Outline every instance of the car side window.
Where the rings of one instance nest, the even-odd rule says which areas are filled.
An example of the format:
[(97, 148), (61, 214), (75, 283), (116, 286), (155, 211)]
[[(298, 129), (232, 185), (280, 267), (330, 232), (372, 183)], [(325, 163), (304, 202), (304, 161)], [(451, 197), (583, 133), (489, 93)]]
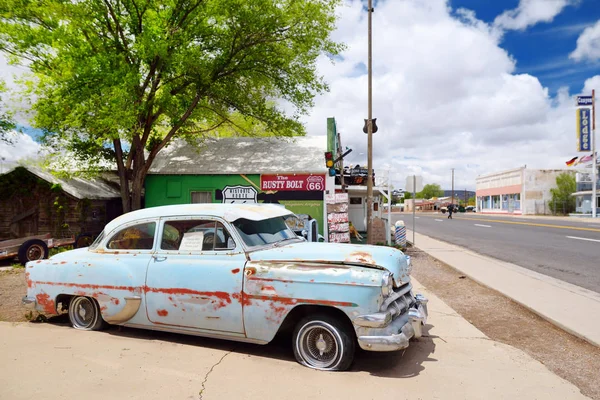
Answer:
[(130, 226), (121, 230), (111, 237), (106, 246), (109, 249), (136, 250), (150, 250), (153, 248), (156, 226), (156, 222), (150, 222), (141, 224)]
[(160, 246), (161, 250), (192, 251), (210, 251), (231, 250), (235, 248), (235, 243), (228, 231), (222, 223), (217, 221), (203, 220), (174, 220), (172, 221), (165, 221)]

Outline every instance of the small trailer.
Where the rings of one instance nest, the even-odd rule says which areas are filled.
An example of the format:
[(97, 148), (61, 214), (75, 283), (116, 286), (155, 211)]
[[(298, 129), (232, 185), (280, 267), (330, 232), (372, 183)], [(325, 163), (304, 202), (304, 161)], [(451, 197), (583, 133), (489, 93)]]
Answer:
[(24, 265), (29, 261), (33, 261), (48, 258), (49, 253), (49, 249), (59, 247), (76, 245), (81, 239), (73, 237), (69, 238), (54, 239), (50, 233), (43, 235), (38, 235), (15, 239), (0, 241), (0, 260), (11, 259), (17, 257), (20, 263)]

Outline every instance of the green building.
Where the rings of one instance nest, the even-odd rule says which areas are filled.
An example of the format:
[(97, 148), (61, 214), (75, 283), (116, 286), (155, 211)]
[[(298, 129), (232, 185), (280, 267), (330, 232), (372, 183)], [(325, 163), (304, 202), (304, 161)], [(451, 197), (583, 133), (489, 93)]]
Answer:
[[(318, 221), (319, 233), (323, 234), (324, 218), (324, 194), (327, 189), (334, 190), (334, 178), (326, 176), (324, 153), (328, 146), (326, 135), (288, 138), (259, 137), (207, 139), (201, 147), (192, 146), (181, 140), (174, 142), (160, 152), (149, 172), (145, 182), (145, 207), (178, 204), (203, 203), (280, 203), (304, 220), (310, 217)], [(297, 227), (301, 228), (304, 221), (298, 221)]]

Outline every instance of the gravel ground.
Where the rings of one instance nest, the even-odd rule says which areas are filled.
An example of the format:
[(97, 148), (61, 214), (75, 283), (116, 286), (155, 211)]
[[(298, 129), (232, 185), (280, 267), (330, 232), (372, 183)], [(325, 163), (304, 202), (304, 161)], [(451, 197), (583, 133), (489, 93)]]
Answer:
[(15, 269), (4, 271), (0, 271), (0, 321), (15, 322), (27, 321), (28, 310), (23, 307), (21, 301), (22, 297), (26, 294), (25, 268), (15, 268)]
[(469, 279), (456, 270), (420, 251), (416, 247), (406, 251), (412, 258), (413, 266), (413, 276), (430, 291), (436, 295), (491, 339), (520, 349), (545, 365), (549, 370), (578, 387), (583, 394), (596, 400), (600, 400), (600, 381), (597, 376), (600, 369), (600, 348), (595, 346), (564, 331), (499, 293)]

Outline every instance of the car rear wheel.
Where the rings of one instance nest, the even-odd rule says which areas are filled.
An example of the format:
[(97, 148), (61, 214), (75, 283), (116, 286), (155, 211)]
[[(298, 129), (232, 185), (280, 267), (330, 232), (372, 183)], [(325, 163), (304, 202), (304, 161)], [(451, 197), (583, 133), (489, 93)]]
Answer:
[(99, 330), (104, 326), (104, 322), (102, 318), (98, 304), (94, 299), (88, 297), (80, 296), (72, 299), (69, 305), (69, 309), (68, 313), (71, 324), (75, 329), (84, 330)]
[(295, 358), (299, 363), (308, 367), (321, 370), (338, 371), (347, 370), (353, 362), (355, 350), (354, 336), (350, 326), (341, 322), (339, 319), (328, 315), (316, 315), (303, 318), (295, 327), (293, 337), (293, 347)]

